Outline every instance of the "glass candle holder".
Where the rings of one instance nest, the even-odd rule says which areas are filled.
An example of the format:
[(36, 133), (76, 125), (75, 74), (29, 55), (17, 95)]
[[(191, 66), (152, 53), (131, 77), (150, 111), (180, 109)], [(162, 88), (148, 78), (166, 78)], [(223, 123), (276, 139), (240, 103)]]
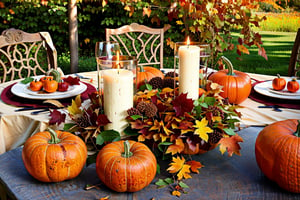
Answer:
[(110, 57), (99, 57), (97, 61), (99, 65), (99, 72), (97, 72), (101, 75), (99, 76), (100, 80), (98, 81), (102, 82), (101, 78), (102, 80), (103, 73), (105, 70), (114, 69), (122, 69), (130, 71), (133, 73), (134, 93), (136, 92), (137, 87), (136, 85), (137, 69), (138, 60), (134, 56), (122, 55), (114, 55)]

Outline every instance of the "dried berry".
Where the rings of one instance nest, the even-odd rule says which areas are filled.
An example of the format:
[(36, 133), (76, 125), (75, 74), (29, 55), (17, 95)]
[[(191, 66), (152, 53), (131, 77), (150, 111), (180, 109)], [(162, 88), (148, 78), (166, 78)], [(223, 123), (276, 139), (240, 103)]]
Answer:
[(130, 116), (135, 115), (142, 115), (138, 109), (136, 108), (131, 108), (127, 110), (127, 114)]
[(178, 77), (178, 73), (177, 73), (173, 71), (167, 73), (166, 72), (165, 77), (172, 77), (170, 78)]
[(142, 101), (138, 103), (136, 107), (138, 110), (139, 111), (142, 113), (143, 113), (148, 105), (148, 103), (143, 101)]
[(214, 129), (214, 130), (213, 132), (209, 134), (209, 138), (208, 142), (211, 144), (215, 144), (218, 143), (223, 136), (223, 134), (221, 130), (219, 129)]
[(152, 87), (154, 89), (158, 89), (156, 88), (162, 89), (163, 87), (163, 79), (159, 77), (156, 77), (152, 78), (149, 82), (149, 83)]
[(148, 104), (145, 110), (145, 115), (149, 118), (154, 117), (156, 114), (158, 110), (155, 104), (151, 103), (148, 103)]
[(174, 85), (176, 88), (176, 82), (174, 82), (174, 79), (170, 78), (165, 78), (163, 81), (163, 86), (164, 88), (167, 87), (174, 89)]

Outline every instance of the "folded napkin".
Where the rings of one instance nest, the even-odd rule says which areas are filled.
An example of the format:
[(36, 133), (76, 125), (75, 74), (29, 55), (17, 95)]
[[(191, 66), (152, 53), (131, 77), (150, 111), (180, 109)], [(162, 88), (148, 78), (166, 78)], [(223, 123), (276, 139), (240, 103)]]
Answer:
[[(17, 83), (13, 83), (15, 84), (12, 84), (7, 87), (2, 91), (1, 96), (2, 101), (8, 104), (20, 107), (27, 107), (43, 108), (47, 107), (48, 108), (55, 108), (55, 106), (51, 104), (46, 104), (42, 102), (45, 100), (38, 100), (28, 99), (16, 96), (11, 91), (12, 86)], [(89, 94), (96, 91), (96, 88), (92, 85), (88, 83), (82, 82), (83, 83), (87, 85), (87, 89), (81, 95), (82, 100), (85, 100), (89, 98), (88, 95)], [(66, 106), (70, 105), (75, 97), (69, 97), (71, 98), (59, 99), (59, 102)]]
[(258, 93), (254, 90), (254, 86), (259, 83), (261, 83), (260, 81), (256, 81), (256, 82), (252, 84), (252, 87), (251, 92), (249, 98), (257, 102), (264, 104), (268, 106), (275, 106), (275, 105), (279, 107), (294, 109), (300, 109), (300, 100), (292, 100), (275, 98), (263, 95)]

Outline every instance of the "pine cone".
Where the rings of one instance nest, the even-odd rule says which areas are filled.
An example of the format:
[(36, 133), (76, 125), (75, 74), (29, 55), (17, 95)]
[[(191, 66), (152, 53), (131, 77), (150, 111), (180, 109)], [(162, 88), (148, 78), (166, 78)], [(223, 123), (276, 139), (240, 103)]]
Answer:
[(172, 71), (167, 73), (166, 72), (165, 77), (170, 77), (175, 78), (173, 77), (178, 77), (178, 74), (176, 72)]
[(83, 115), (76, 120), (76, 123), (78, 126), (83, 128), (88, 127), (91, 125), (89, 116), (87, 115), (89, 114), (83, 113)]
[(158, 89), (156, 88), (162, 89), (163, 87), (163, 82), (162, 78), (158, 77), (156, 77), (152, 78), (149, 82), (149, 83), (152, 87), (154, 89)]
[(136, 108), (131, 108), (127, 110), (127, 114), (130, 116), (135, 115), (142, 115), (138, 109)]
[(219, 141), (223, 136), (222, 131), (218, 129), (214, 129), (214, 132), (209, 134), (209, 138), (208, 142), (211, 144), (215, 144), (219, 142)]
[(148, 103), (144, 101), (142, 101), (138, 103), (136, 107), (139, 112), (143, 113), (148, 105)]
[(151, 118), (155, 116), (158, 110), (156, 106), (156, 105), (151, 102), (152, 103), (146, 103), (148, 104), (146, 108), (145, 109), (145, 115), (149, 118)]
[(174, 84), (174, 79), (172, 78), (167, 78), (163, 80), (163, 86), (164, 88), (167, 87), (174, 89), (174, 86), (176, 87), (176, 82), (175, 85)]

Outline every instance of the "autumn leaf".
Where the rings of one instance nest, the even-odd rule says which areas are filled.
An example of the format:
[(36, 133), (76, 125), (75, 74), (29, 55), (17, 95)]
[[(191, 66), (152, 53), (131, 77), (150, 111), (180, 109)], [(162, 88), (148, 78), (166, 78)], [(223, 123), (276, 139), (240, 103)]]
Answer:
[(190, 168), (192, 172), (197, 173), (199, 173), (199, 170), (197, 170), (201, 168), (205, 166), (200, 163), (200, 162), (192, 160), (185, 163), (191, 166), (191, 168)]
[(176, 116), (183, 116), (185, 112), (191, 112), (194, 107), (192, 99), (188, 99), (187, 97), (187, 93), (181, 93), (180, 95), (175, 98), (172, 102), (173, 107), (176, 113)]
[(175, 196), (181, 197), (179, 196), (181, 196), (181, 192), (180, 192), (176, 190), (174, 190), (173, 192), (172, 190), (172, 195)]
[(151, 13), (151, 8), (144, 7), (143, 10), (143, 16), (147, 15), (149, 18)]
[(70, 114), (72, 115), (81, 114), (82, 112), (80, 109), (80, 108), (77, 104), (75, 100), (72, 99), (72, 103), (70, 107), (69, 105), (68, 108), (67, 108)]
[(65, 122), (66, 114), (64, 113), (62, 113), (56, 110), (51, 111), (50, 109), (50, 117), (51, 117), (49, 121), (49, 124), (52, 125), (56, 124), (56, 122), (58, 126), (59, 125), (64, 122)]
[(267, 60), (268, 60), (267, 54), (264, 48), (263, 47), (259, 48), (258, 53), (258, 54), (263, 57)]
[(185, 164), (185, 160), (183, 156), (181, 159), (178, 155), (177, 159), (176, 157), (172, 157), (172, 161), (174, 162), (170, 163), (171, 166), (166, 170), (169, 171), (171, 173), (178, 173), (177, 176), (178, 180), (181, 180), (183, 178), (188, 179), (186, 178), (191, 178), (190, 174), (189, 176), (190, 170), (190, 165)]
[(177, 153), (181, 153), (184, 149), (184, 144), (181, 138), (175, 140), (175, 144), (170, 145), (167, 150), (166, 153), (169, 154), (167, 153), (172, 153), (172, 155), (176, 154)]
[(79, 84), (80, 78), (76, 77), (68, 76), (67, 78), (63, 78), (65, 79), (63, 80), (71, 85), (79, 85), (80, 83)]
[(222, 154), (227, 150), (229, 156), (231, 157), (233, 154), (234, 153), (238, 155), (241, 155), (240, 152), (241, 147), (240, 146), (238, 143), (243, 141), (242, 137), (240, 137), (237, 133), (236, 135), (229, 137), (223, 138), (219, 141), (220, 145), (219, 149)]
[(248, 49), (243, 45), (237, 45), (237, 50), (241, 52), (246, 54), (250, 54)]
[(209, 137), (207, 133), (212, 133), (213, 131), (210, 127), (206, 126), (208, 125), (208, 120), (205, 119), (207, 118), (203, 118), (201, 121), (197, 120), (196, 121), (196, 125), (192, 126), (196, 128), (197, 128), (194, 133), (194, 134), (199, 135), (200, 138), (207, 142)]
[(100, 200), (108, 200), (109, 198), (109, 196), (106, 196), (99, 199)]
[(100, 126), (104, 126), (108, 124), (108, 123), (112, 123), (110, 121), (105, 114), (100, 114), (99, 116), (98, 114), (97, 121), (97, 125)]

